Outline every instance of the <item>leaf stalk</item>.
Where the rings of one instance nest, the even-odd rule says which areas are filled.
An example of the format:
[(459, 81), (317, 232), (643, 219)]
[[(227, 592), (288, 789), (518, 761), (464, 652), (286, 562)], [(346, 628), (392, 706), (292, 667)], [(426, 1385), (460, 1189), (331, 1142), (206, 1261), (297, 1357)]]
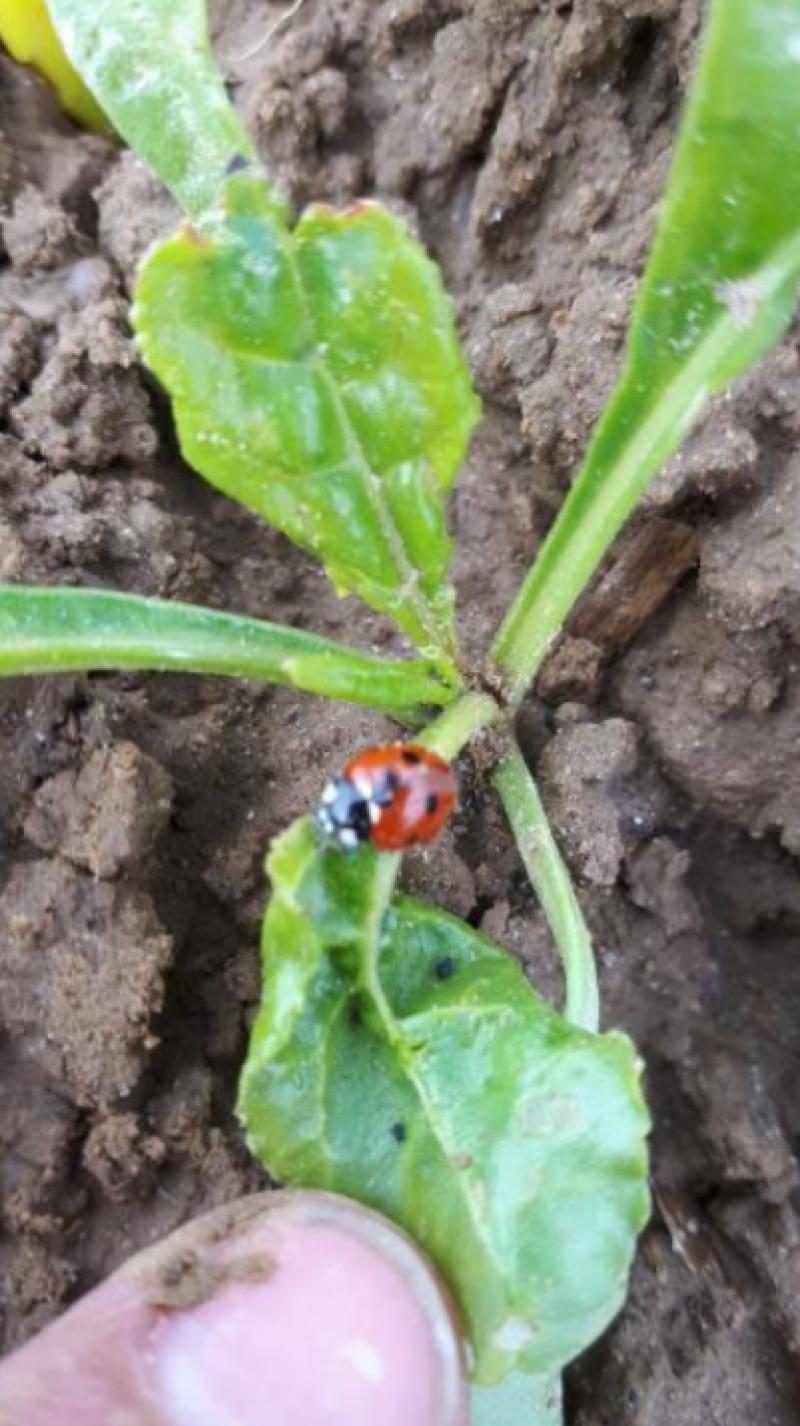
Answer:
[(590, 937), (568, 872), (552, 833), (536, 786), (517, 746), (513, 744), (503, 757), (494, 774), (493, 781), (504, 807), (523, 861), (551, 928), (562, 963), (566, 987), (565, 1019), (593, 1033), (599, 1029), (599, 997), (596, 972)]
[[(494, 772), (492, 780), (502, 802), (521, 857), (550, 926), (562, 964), (566, 987), (565, 1019), (595, 1034), (599, 1026), (599, 993), (591, 940), (572, 882), (552, 832), (537, 789), (517, 745), (506, 726), (507, 746)], [(507, 716), (490, 694), (471, 692), (456, 700), (415, 739), (450, 761), (476, 736), (495, 726), (500, 732)]]
[(500, 721), (503, 715), (495, 699), (486, 693), (469, 692), (456, 699), (422, 732), (416, 737), (416, 741), (451, 762), (472, 739)]

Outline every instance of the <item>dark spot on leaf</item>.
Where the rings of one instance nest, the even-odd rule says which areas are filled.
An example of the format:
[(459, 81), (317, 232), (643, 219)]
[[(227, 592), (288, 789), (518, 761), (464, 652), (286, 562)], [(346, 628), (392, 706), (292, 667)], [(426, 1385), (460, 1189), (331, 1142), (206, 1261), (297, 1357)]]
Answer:
[(391, 1126), (390, 1131), (391, 1136), (396, 1142), (400, 1143), (404, 1142), (407, 1136), (407, 1130), (405, 1124), (401, 1121), (397, 1121)]
[(422, 760), (420, 754), (411, 749), (406, 748), (401, 751), (400, 756), (402, 761), (408, 765), (418, 765)]
[(348, 1002), (347, 1007), (347, 1016), (350, 1027), (355, 1030), (360, 1029), (363, 1023), (363, 1019), (361, 1003), (357, 996), (352, 996)]
[(445, 956), (436, 963), (434, 968), (436, 977), (441, 980), (449, 979), (455, 972), (455, 962), (452, 956)]
[(431, 815), (435, 813), (439, 804), (438, 796), (434, 793), (430, 793), (426, 796), (425, 803), (425, 811), (426, 815)]

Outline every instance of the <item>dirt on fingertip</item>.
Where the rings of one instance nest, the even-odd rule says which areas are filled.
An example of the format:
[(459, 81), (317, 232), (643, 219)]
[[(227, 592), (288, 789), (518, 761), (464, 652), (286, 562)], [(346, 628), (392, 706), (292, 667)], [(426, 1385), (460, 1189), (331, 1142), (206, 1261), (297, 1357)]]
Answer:
[[(605, 1024), (625, 1027), (642, 1050), (653, 1117), (654, 1214), (639, 1251), (628, 1305), (608, 1333), (567, 1372), (567, 1422), (580, 1426), (795, 1426), (800, 1346), (800, 959), (800, 560), (800, 364), (796, 331), (711, 410), (654, 485), (523, 710), (519, 728), (578, 883), (598, 950)], [(134, 1252), (201, 1212), (267, 1186), (232, 1115), (236, 1081), (259, 992), (258, 943), (268, 840), (316, 798), (324, 778), (356, 748), (391, 731), (380, 717), (277, 689), (199, 676), (121, 674), (6, 681), (0, 691), (0, 1272), (4, 1347), (10, 1350)], [(649, 242), (698, 36), (700, 0), (308, 0), (247, 60), (277, 5), (221, 0), (212, 7), (215, 49), (231, 93), (271, 170), (296, 204), (377, 196), (405, 217), (443, 267), (485, 416), (451, 504), (464, 645), (478, 659), (547, 529), (619, 369), (631, 300)], [(0, 579), (124, 589), (259, 615), (374, 648), (402, 652), (399, 636), (353, 600), (339, 600), (315, 565), (254, 518), (216, 494), (180, 460), (167, 401), (137, 359), (126, 318), (138, 257), (177, 221), (174, 205), (135, 157), (64, 120), (40, 79), (0, 58)], [(546, 994), (562, 994), (548, 934), (489, 789), (476, 775), (453, 828), (433, 849), (407, 857), (405, 884), (504, 942)], [(646, 598), (618, 604), (645, 551), (657, 551)]]

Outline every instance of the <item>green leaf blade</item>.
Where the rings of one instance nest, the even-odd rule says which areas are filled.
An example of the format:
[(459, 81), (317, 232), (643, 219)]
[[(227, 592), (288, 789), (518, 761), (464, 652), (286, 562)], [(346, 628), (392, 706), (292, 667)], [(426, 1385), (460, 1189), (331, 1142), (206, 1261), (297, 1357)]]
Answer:
[[(647, 1215), (645, 1135), (648, 1121), (638, 1082), (639, 1066), (629, 1041), (619, 1034), (595, 1036), (567, 1024), (535, 996), (515, 962), (461, 922), (400, 896), (389, 903), (393, 874), (376, 890), (382, 859), (367, 851), (351, 858), (329, 851), (308, 859), (310, 833), (299, 826), (280, 839), (280, 873), (273, 853), (271, 868), (278, 908), (288, 897), (299, 914), (289, 939), (269, 908), (263, 929), (265, 991), (241, 1082), (239, 1108), (251, 1147), (279, 1179), (333, 1189), (371, 1204), (405, 1227), (431, 1255), (455, 1291), (477, 1353), (476, 1380), (489, 1385), (515, 1370), (550, 1376), (597, 1335), (623, 1303), (634, 1240)], [(306, 1004), (279, 999), (274, 989), (281, 965), (302, 963), (311, 945), (315, 967), (305, 984)], [(379, 995), (371, 995), (365, 965), (378, 950)]]
[(685, 115), (656, 236), (634, 309), (623, 372), (596, 430), (580, 472), (495, 642), (494, 658), (510, 679), (512, 696), (520, 698), (570, 610), (643, 490), (688, 432), (709, 396), (721, 389), (779, 339), (793, 314), (800, 277), (800, 117), (800, 14), (783, 0), (715, 0), (690, 101)]
[[(405, 998), (411, 961), (416, 976), (423, 966), (428, 973), (402, 1016), (402, 1028), (415, 1047), (413, 1076), (450, 1163), (471, 1160), (459, 1173), (469, 1180), (468, 1193), (478, 1203), (485, 1236), (513, 1282), (506, 1307), (507, 1337), (530, 1328), (530, 1343), (521, 1349), (520, 1358), (530, 1371), (547, 1372), (571, 1359), (607, 1323), (609, 1283), (618, 1307), (624, 1299), (632, 1238), (642, 1209), (642, 1105), (636, 1096), (620, 1095), (620, 1084), (636, 1078), (630, 1043), (621, 1035), (594, 1036), (572, 1029), (532, 993), (515, 961), (455, 920), (399, 897), (387, 917), (382, 959), (385, 989), (392, 1005)], [(449, 954), (457, 970), (443, 982), (436, 980), (435, 969)], [(596, 1175), (595, 1187), (613, 1180), (614, 1194), (588, 1191), (587, 1181)], [(502, 1323), (491, 1332), (494, 1349), (505, 1333)], [(494, 1181), (501, 1191), (485, 1192)]]
[(449, 490), (463, 456), (478, 409), (457, 343), (452, 341), (452, 316), (449, 303), (443, 302), (440, 273), (397, 219), (377, 203), (360, 202), (343, 214), (321, 205), (306, 210), (296, 230), (297, 265), (309, 301), (318, 342), (325, 346), (330, 374), (341, 390), (354, 430), (369, 463), (383, 473), (413, 459), (426, 459), (435, 486)]
[(445, 525), (446, 498), (477, 418), (478, 407), (455, 335), (452, 313), (434, 266), (395, 218), (374, 204), (362, 204), (343, 214), (312, 208), (290, 233), (261, 182), (241, 175), (225, 185), (222, 206), (151, 252), (137, 283), (134, 323), (144, 358), (173, 397), (181, 446), (187, 458), (210, 482), (254, 510), (324, 562), (339, 592), (353, 592), (395, 621), (454, 681), (453, 595), (446, 578), (451, 547)]
[(264, 680), (339, 699), (419, 718), (424, 705), (446, 702), (452, 696), (423, 661), (384, 660), (292, 628), (196, 606), (102, 590), (39, 588), (0, 585), (0, 676), (83, 670), (141, 669), (208, 673)]
[(85, 0), (48, 0), (48, 7), (65, 51), (117, 130), (171, 190), (182, 207), (190, 214), (200, 214), (212, 201), (227, 166), (237, 154), (254, 157), (253, 146), (229, 102), (221, 79), (214, 66), (208, 41), (205, 0), (103, 0), (102, 4), (87, 4)]

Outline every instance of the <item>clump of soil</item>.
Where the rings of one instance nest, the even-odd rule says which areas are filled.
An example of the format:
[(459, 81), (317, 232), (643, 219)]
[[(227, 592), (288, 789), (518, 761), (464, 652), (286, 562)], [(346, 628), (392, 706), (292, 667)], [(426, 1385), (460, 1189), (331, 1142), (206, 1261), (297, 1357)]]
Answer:
[[(794, 335), (713, 410), (654, 487), (523, 714), (520, 728), (577, 876), (599, 951), (605, 1021), (631, 1031), (645, 1056), (654, 1118), (655, 1213), (642, 1245), (626, 1312), (567, 1377), (571, 1426), (787, 1426), (796, 1420), (800, 1284), (798, 879), (800, 566), (797, 557), (800, 368)], [(379, 718), (279, 691), (198, 677), (121, 675), (6, 682), (0, 726), (0, 1241), (5, 1347), (12, 1347), (130, 1253), (199, 1211), (264, 1184), (231, 1117), (235, 1084), (258, 991), (257, 943), (268, 839), (316, 797), (323, 775), (355, 747), (388, 731)], [(480, 654), (551, 519), (617, 371), (632, 294), (651, 233), (697, 33), (697, 0), (580, 0), (550, 7), (530, 0), (310, 0), (257, 56), (238, 63), (267, 20), (254, 0), (219, 0), (215, 43), (233, 93), (265, 159), (296, 202), (378, 195), (406, 216), (444, 266), (486, 416), (452, 505), (465, 644)], [(178, 458), (167, 403), (138, 363), (125, 325), (136, 258), (176, 218), (173, 205), (135, 159), (64, 121), (40, 81), (0, 60), (0, 574), (6, 579), (105, 586), (183, 598), (303, 625), (368, 646), (401, 647), (382, 621), (333, 595), (310, 561), (205, 486)], [(491, 796), (478, 783), (451, 837), (407, 864), (406, 883), (505, 941), (546, 991), (560, 993), (547, 933)], [(643, 551), (669, 548), (654, 587), (636, 598)]]

